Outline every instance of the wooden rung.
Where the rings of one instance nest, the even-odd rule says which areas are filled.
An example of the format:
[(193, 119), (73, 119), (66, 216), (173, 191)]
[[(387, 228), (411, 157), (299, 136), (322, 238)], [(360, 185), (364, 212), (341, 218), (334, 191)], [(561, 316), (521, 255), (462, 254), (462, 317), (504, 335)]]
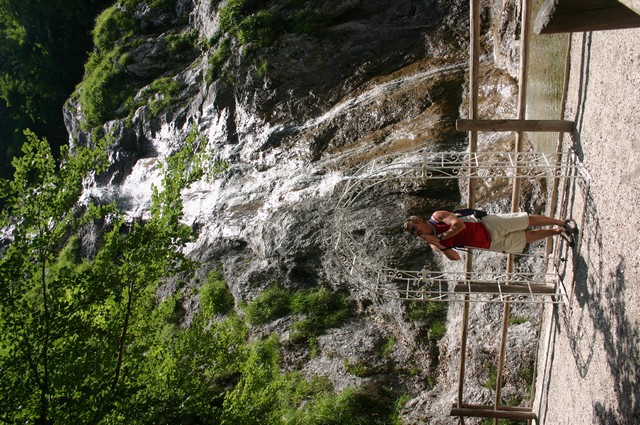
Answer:
[(547, 132), (569, 132), (573, 130), (574, 121), (558, 120), (525, 120), (513, 119), (491, 120), (457, 119), (455, 128), (459, 131), (492, 131), (496, 132), (505, 131)]
[(469, 284), (456, 284), (454, 288), (454, 293), (470, 293), (511, 294), (553, 294), (555, 291), (555, 286), (552, 284), (534, 284), (530, 285), (518, 284), (508, 284), (488, 283), (482, 282), (476, 283), (472, 282)]

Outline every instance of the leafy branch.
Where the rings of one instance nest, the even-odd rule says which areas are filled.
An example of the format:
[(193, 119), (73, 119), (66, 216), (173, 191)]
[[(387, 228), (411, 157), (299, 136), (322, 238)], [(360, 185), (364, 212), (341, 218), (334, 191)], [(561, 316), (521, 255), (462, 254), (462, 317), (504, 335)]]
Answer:
[(62, 161), (59, 170), (46, 139), (40, 139), (33, 133), (27, 130), (25, 134), (27, 141), (22, 147), (23, 155), (12, 161), (15, 171), (13, 180), (0, 182), (0, 198), (6, 202), (0, 221), (7, 231), (11, 243), (0, 260), (1, 279), (12, 283), (2, 295), (2, 310), (6, 309), (7, 319), (2, 323), (10, 332), (5, 332), (4, 343), (18, 349), (24, 355), (30, 376), (39, 392), (38, 419), (43, 422), (48, 418), (51, 387), (50, 353), (54, 318), (52, 311), (48, 270), (53, 258), (52, 252), (68, 232), (73, 230), (77, 221), (70, 210), (80, 193), (82, 181), (90, 170), (102, 170), (106, 163), (104, 150), (79, 148), (76, 156), (70, 156), (68, 149), (62, 149)]

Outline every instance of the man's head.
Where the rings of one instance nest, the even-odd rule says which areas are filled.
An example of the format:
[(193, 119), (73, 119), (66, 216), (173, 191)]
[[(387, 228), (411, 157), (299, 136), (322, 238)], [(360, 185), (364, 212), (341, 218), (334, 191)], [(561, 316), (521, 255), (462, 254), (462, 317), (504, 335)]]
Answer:
[(404, 225), (404, 229), (413, 236), (417, 237), (422, 236), (433, 234), (433, 228), (420, 217), (416, 216), (409, 216), (405, 221)]

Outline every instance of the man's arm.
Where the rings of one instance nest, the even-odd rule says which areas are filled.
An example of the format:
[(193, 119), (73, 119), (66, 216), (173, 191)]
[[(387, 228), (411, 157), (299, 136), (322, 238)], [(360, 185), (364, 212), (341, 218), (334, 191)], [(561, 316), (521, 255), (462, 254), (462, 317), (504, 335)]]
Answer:
[(436, 236), (430, 235), (422, 236), (422, 238), (428, 242), (433, 250), (438, 251), (444, 254), (449, 260), (456, 261), (462, 259), (459, 253), (453, 249), (446, 247), (440, 243), (440, 240)]
[(440, 247), (433, 244), (430, 244), (431, 248), (435, 250), (440, 252), (446, 256), (449, 260), (456, 261), (460, 260), (461, 258), (460, 254), (455, 250), (451, 248), (447, 248), (440, 245)]
[(458, 252), (451, 248), (447, 248), (443, 247), (443, 249), (442, 249), (437, 246), (433, 244), (429, 244), (434, 250), (439, 251), (446, 256), (449, 260), (456, 261), (460, 260), (461, 258), (460, 254)]
[(433, 213), (433, 218), (450, 226), (449, 229), (440, 235), (441, 240), (436, 236), (431, 236), (430, 234), (428, 241), (433, 249), (442, 252), (449, 260), (456, 261), (460, 260), (461, 258), (460, 254), (453, 249), (446, 247), (440, 243), (443, 240), (454, 236), (462, 231), (465, 227), (465, 223), (456, 216), (456, 215), (444, 210), (439, 210)]
[(438, 210), (433, 213), (433, 218), (450, 226), (450, 228), (441, 235), (442, 240), (452, 237), (456, 235), (462, 231), (466, 227), (464, 222), (455, 215), (450, 212), (442, 210)]

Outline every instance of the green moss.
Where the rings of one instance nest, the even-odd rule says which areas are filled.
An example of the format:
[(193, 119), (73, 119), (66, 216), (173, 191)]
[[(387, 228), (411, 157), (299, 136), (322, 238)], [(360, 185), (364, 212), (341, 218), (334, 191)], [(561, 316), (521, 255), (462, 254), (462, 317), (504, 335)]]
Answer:
[(92, 32), (94, 44), (98, 49), (104, 52), (108, 52), (113, 49), (115, 45), (125, 37), (132, 35), (136, 27), (136, 23), (129, 13), (128, 13), (116, 4), (106, 9), (100, 14), (96, 20), (96, 24)]
[(80, 104), (88, 127), (94, 127), (114, 117), (117, 109), (126, 99), (131, 91), (131, 79), (125, 74), (122, 64), (120, 49), (116, 48), (105, 55), (92, 54), (86, 66), (85, 77), (80, 87)]
[(156, 10), (166, 11), (167, 12), (171, 11), (175, 9), (177, 4), (177, 0), (149, 0), (148, 3), (150, 7)]
[(532, 360), (528, 365), (520, 369), (518, 373), (518, 376), (525, 382), (527, 386), (531, 386), (533, 383), (535, 375), (535, 364)]
[(369, 364), (364, 360), (360, 360), (352, 362), (347, 359), (343, 359), (343, 365), (348, 373), (355, 376), (360, 377), (367, 377), (372, 376), (377, 373), (376, 369)]
[(385, 341), (385, 342), (381, 348), (381, 356), (386, 359), (390, 357), (391, 353), (392, 353), (397, 341), (394, 337), (388, 337)]
[(200, 313), (207, 317), (217, 314), (228, 314), (233, 310), (234, 304), (234, 298), (229, 289), (225, 280), (221, 278), (218, 272), (210, 272), (205, 283), (200, 290), (199, 296), (200, 306)]
[[(155, 10), (169, 12), (175, 9), (177, 4), (177, 0), (147, 0), (142, 3), (146, 4), (150, 7)], [(128, 9), (132, 9), (140, 5), (141, 1), (139, 0), (120, 0), (119, 2), (124, 7)]]
[(137, 97), (139, 99), (136, 101), (133, 96), (129, 96), (123, 103), (120, 109), (127, 113), (127, 121), (130, 124), (134, 114), (137, 109), (147, 104), (149, 105), (149, 114), (148, 118), (152, 118), (156, 116), (162, 111), (179, 102), (178, 94), (184, 89), (185, 85), (180, 83), (169, 77), (161, 77), (153, 82), (140, 92)]
[(291, 314), (300, 314), (301, 318), (295, 321), (292, 326), (292, 340), (299, 342), (304, 341), (308, 342), (313, 341), (327, 329), (337, 326), (343, 322), (349, 315), (350, 306), (347, 298), (344, 294), (334, 293), (323, 287), (313, 291), (298, 291), (294, 293), (277, 285), (271, 287), (264, 291), (250, 303), (243, 304), (241, 307), (249, 323), (255, 325), (262, 325)]
[(388, 424), (392, 411), (392, 401), (378, 391), (366, 388), (348, 388), (339, 393), (327, 392), (319, 394), (299, 409), (284, 416), (284, 423), (291, 425), (377, 425)]
[[(266, 60), (260, 60), (260, 51), (271, 48), (279, 37), (286, 32), (303, 33), (318, 35), (334, 21), (339, 18), (307, 7), (309, 2), (298, 0), (287, 0), (277, 8), (267, 8), (268, 2), (260, 0), (227, 0), (219, 10), (220, 24), (218, 33), (208, 43), (209, 47), (216, 45), (222, 37), (237, 39), (236, 46), (241, 50), (243, 55), (255, 55), (257, 74), (258, 78), (266, 78), (268, 67)], [(206, 82), (210, 83), (219, 78), (229, 85), (233, 85), (226, 77), (221, 67), (231, 54), (228, 43), (219, 45), (216, 51), (209, 58), (209, 68), (206, 75)], [(212, 0), (210, 4), (212, 9), (219, 7), (221, 1)]]
[(429, 331), (428, 336), (429, 340), (436, 341), (442, 338), (446, 332), (446, 327), (445, 323), (440, 321), (435, 321), (437, 322), (432, 323), (429, 329)]
[(491, 390), (495, 390), (496, 388), (498, 376), (498, 370), (496, 365), (489, 361), (485, 361), (484, 367), (487, 369), (488, 375), (487, 379), (480, 384), (484, 387)]
[(516, 325), (528, 322), (530, 319), (526, 317), (514, 316), (510, 316), (509, 320), (509, 324), (514, 325)]
[(257, 70), (257, 76), (261, 78), (265, 78), (267, 74), (268, 68), (268, 63), (266, 59), (262, 59), (259, 63)]
[(291, 308), (292, 312), (304, 315), (304, 318), (295, 322), (292, 327), (292, 339), (296, 341), (306, 341), (321, 334), (327, 329), (338, 326), (349, 316), (349, 303), (347, 297), (343, 294), (331, 292), (325, 288), (322, 287), (314, 291), (297, 291), (291, 302)]
[(264, 2), (257, 0), (228, 0), (220, 10), (220, 29), (221, 33), (235, 36), (241, 46), (251, 44), (258, 48), (262, 48), (270, 45), (285, 29), (285, 25), (279, 13), (262, 7)]
[[(107, 120), (127, 117), (131, 120), (134, 110), (150, 101), (147, 95), (138, 101), (134, 101), (135, 93), (161, 73), (166, 75), (167, 71), (158, 71), (152, 76), (135, 76), (125, 68), (132, 64), (133, 56), (128, 52), (144, 43), (146, 38), (135, 36), (139, 29), (139, 24), (132, 12), (141, 5), (137, 0), (122, 0), (104, 10), (96, 20), (96, 24), (92, 33), (96, 48), (85, 65), (85, 76), (78, 88), (80, 104), (85, 118), (84, 129), (90, 129), (102, 124)], [(179, 68), (182, 60), (190, 58), (196, 47), (197, 35), (195, 31), (179, 31), (174, 29), (167, 32), (163, 39), (167, 47), (166, 64), (168, 69), (173, 66)], [(152, 117), (176, 102), (176, 94), (182, 88), (166, 79), (165, 86), (152, 88), (156, 96), (151, 100), (150, 108)], [(146, 3), (153, 9), (171, 13), (175, 8), (177, 0), (153, 0)]]
[(208, 66), (206, 77), (207, 83), (210, 83), (221, 74), (222, 66), (226, 62), (230, 55), (230, 43), (228, 39), (224, 39), (219, 42), (219, 44), (214, 53), (209, 56), (208, 62), (209, 68)]
[(287, 27), (291, 32), (298, 33), (302, 33), (318, 35), (329, 25), (330, 21), (326, 15), (316, 10), (299, 10), (292, 14), (291, 18), (287, 20)]
[(267, 10), (261, 10), (244, 18), (237, 24), (236, 32), (238, 40), (241, 45), (253, 44), (257, 47), (265, 47), (271, 44), (279, 35), (281, 31), (281, 26), (280, 17), (274, 12)]
[(150, 113), (151, 117), (154, 117), (161, 111), (176, 103), (178, 100), (177, 96), (184, 86), (171, 78), (165, 77), (154, 81), (151, 86), (151, 90), (157, 94), (152, 99), (149, 104)]
[(198, 37), (196, 30), (191, 30), (178, 33), (170, 33), (164, 37), (164, 41), (167, 45), (167, 52), (169, 56), (169, 60), (177, 60), (185, 54), (183, 53), (195, 50)]
[(444, 302), (430, 301), (412, 301), (407, 304), (404, 315), (404, 319), (408, 321), (416, 321), (420, 320), (431, 321), (442, 321), (446, 320), (447, 312), (447, 306)]
[(400, 417), (400, 413), (402, 409), (407, 402), (412, 399), (411, 394), (404, 394), (397, 398), (394, 404), (394, 410), (392, 415), (390, 419), (390, 425), (402, 425), (403, 423)]
[(255, 10), (260, 1), (258, 0), (228, 0), (220, 10), (220, 28), (222, 32), (231, 32), (241, 21), (245, 17)]
[(253, 325), (262, 325), (287, 315), (291, 313), (290, 304), (292, 295), (290, 291), (280, 286), (275, 285), (269, 288), (263, 292), (251, 302), (242, 306), (245, 315), (248, 322)]

